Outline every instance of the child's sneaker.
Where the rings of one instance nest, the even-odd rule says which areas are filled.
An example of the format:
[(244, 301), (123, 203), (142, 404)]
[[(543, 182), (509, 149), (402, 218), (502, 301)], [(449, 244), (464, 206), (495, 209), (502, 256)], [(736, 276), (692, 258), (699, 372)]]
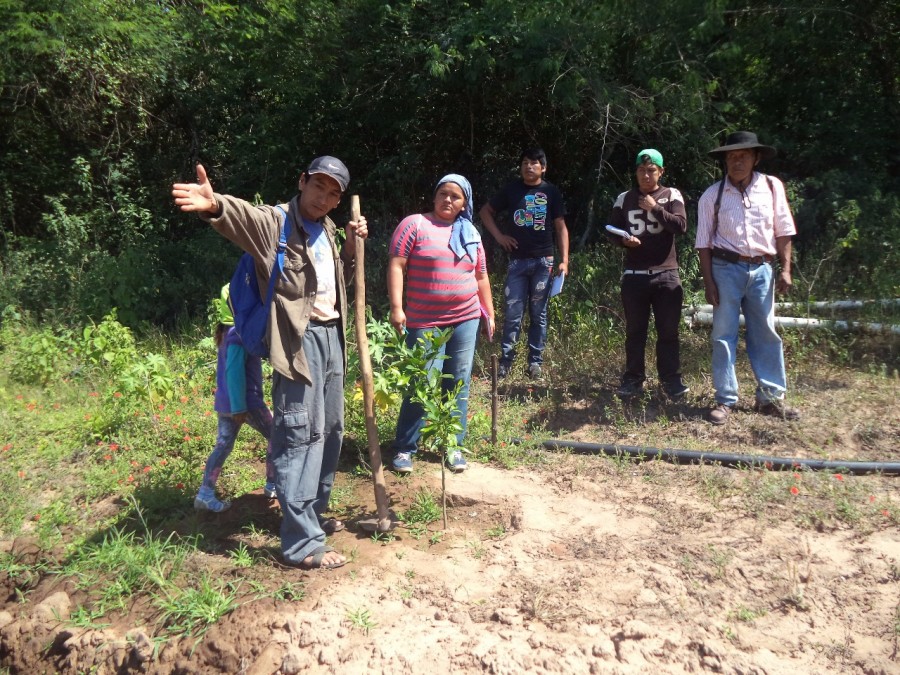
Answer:
[(412, 466), (412, 455), (408, 452), (397, 452), (394, 457), (392, 463), (393, 470), (399, 473), (404, 474), (411, 473), (413, 469)]
[(275, 485), (273, 482), (269, 482), (267, 481), (263, 489), (264, 494), (267, 498), (272, 499), (276, 498), (277, 495)]
[(462, 451), (458, 450), (453, 452), (449, 459), (449, 467), (453, 472), (460, 473), (466, 470), (468, 466)]
[(214, 496), (208, 497), (199, 495), (195, 496), (194, 505), (195, 510), (219, 513), (224, 511), (230, 508), (231, 503), (227, 501), (220, 501)]

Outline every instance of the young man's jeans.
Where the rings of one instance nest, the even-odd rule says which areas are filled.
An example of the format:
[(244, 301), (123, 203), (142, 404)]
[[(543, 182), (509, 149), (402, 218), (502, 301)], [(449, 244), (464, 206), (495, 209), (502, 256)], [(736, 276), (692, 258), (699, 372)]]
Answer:
[[(462, 447), (466, 434), (469, 387), (477, 337), (480, 325), (480, 317), (456, 325), (450, 338), (440, 351), (449, 358), (441, 360), (434, 360), (428, 364), (428, 369), (436, 368), (452, 377), (442, 379), (442, 391), (445, 393), (454, 389), (458, 381), (464, 382), (456, 398), (458, 410), (457, 417), (462, 425), (462, 430), (457, 436), (457, 443)], [(423, 424), (423, 409), (421, 404), (412, 402), (409, 398), (405, 398), (401, 405), (396, 431), (395, 448), (397, 452), (412, 453), (416, 451)], [(436, 329), (432, 328), (408, 328), (406, 338), (407, 347), (415, 345), (418, 339)]]
[[(231, 415), (220, 413), (218, 417), (218, 431), (216, 444), (207, 461), (199, 494), (211, 497), (214, 496), (215, 486), (223, 466), (233, 449), (242, 423), (237, 423)], [(271, 460), (273, 417), (271, 412), (266, 407), (247, 411), (246, 423), (261, 434), (268, 442), (266, 461), (266, 473), (267, 481), (272, 480), (274, 473)]]
[(742, 309), (745, 320), (747, 353), (757, 381), (756, 398), (759, 403), (782, 399), (786, 390), (786, 378), (782, 342), (774, 327), (774, 274), (771, 264), (733, 263), (717, 258), (712, 259), (712, 276), (718, 290), (719, 302), (713, 313), (712, 344), (712, 373), (717, 402), (733, 407), (739, 399), (735, 366), (740, 314)]
[(626, 337), (625, 344), (626, 362), (622, 382), (640, 385), (645, 381), (645, 353), (651, 308), (654, 316), (657, 336), (656, 347), (656, 362), (659, 381), (664, 386), (675, 386), (681, 384), (679, 333), (683, 295), (683, 290), (677, 270), (666, 270), (650, 275), (627, 274), (622, 276), (621, 295), (626, 321)]
[(287, 562), (299, 563), (325, 543), (326, 536), (320, 525), (318, 516), (327, 510), (342, 443), (344, 428), (344, 358), (340, 335), (341, 327), (338, 322), (329, 326), (310, 323), (302, 338), (302, 348), (311, 372), (312, 385), (290, 379), (277, 372), (273, 374), (274, 431), (272, 437), (272, 459), (275, 471), (276, 492), (283, 514), (281, 529), (282, 554)]
[(528, 333), (528, 344), (529, 350), (528, 365), (541, 364), (547, 330), (547, 305), (551, 286), (550, 281), (554, 260), (553, 256), (529, 258), (514, 258), (510, 260), (504, 293), (505, 297), (504, 322), (502, 331), (500, 364), (508, 368), (513, 362), (515, 355), (515, 346), (518, 339), (527, 302), (529, 312), (530, 322)]

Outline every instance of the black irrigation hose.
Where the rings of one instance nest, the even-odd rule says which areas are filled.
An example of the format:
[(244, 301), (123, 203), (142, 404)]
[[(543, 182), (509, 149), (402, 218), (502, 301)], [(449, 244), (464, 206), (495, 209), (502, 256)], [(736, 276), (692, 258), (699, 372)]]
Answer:
[(675, 463), (694, 464), (719, 464), (724, 466), (740, 468), (757, 467), (772, 470), (795, 470), (803, 467), (810, 470), (835, 471), (857, 475), (876, 473), (887, 475), (900, 475), (900, 462), (877, 462), (831, 461), (801, 458), (793, 458), (675, 449), (659, 449), (650, 447), (607, 444), (598, 444), (556, 439), (550, 439), (541, 444), (549, 450), (569, 450), (581, 454), (604, 454), (610, 456), (626, 455), (634, 459), (645, 460), (659, 459)]

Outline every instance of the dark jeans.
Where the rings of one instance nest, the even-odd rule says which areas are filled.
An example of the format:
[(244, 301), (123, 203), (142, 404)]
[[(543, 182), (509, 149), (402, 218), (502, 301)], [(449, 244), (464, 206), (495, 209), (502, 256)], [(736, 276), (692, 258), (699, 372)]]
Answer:
[(651, 308), (654, 314), (657, 336), (656, 348), (658, 377), (663, 386), (680, 383), (679, 323), (681, 318), (683, 291), (677, 270), (667, 270), (651, 275), (622, 275), (621, 294), (626, 320), (626, 339), (625, 343), (626, 363), (622, 381), (642, 384), (645, 379), (645, 351)]
[(547, 307), (554, 261), (553, 256), (514, 259), (510, 260), (504, 292), (505, 296), (504, 321), (501, 339), (501, 349), (500, 364), (508, 368), (515, 358), (516, 346), (524, 314), (527, 306), (530, 320), (528, 335), (528, 365), (541, 365), (547, 332)]

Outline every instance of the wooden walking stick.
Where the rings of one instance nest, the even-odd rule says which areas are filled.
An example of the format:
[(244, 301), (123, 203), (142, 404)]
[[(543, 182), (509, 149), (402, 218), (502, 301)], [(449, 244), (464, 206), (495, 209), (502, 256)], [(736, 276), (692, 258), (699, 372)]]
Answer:
[[(388, 510), (388, 500), (374, 410), (374, 380), (366, 330), (366, 304), (364, 260), (365, 240), (356, 236), (355, 241), (356, 266), (355, 271), (355, 325), (363, 389), (366, 429), (370, 462), (374, 486), (376, 509), (376, 518), (359, 520), (359, 526), (366, 531), (387, 532), (394, 528), (397, 524)], [(358, 195), (352, 195), (351, 200), (351, 220), (360, 219), (360, 204)]]

